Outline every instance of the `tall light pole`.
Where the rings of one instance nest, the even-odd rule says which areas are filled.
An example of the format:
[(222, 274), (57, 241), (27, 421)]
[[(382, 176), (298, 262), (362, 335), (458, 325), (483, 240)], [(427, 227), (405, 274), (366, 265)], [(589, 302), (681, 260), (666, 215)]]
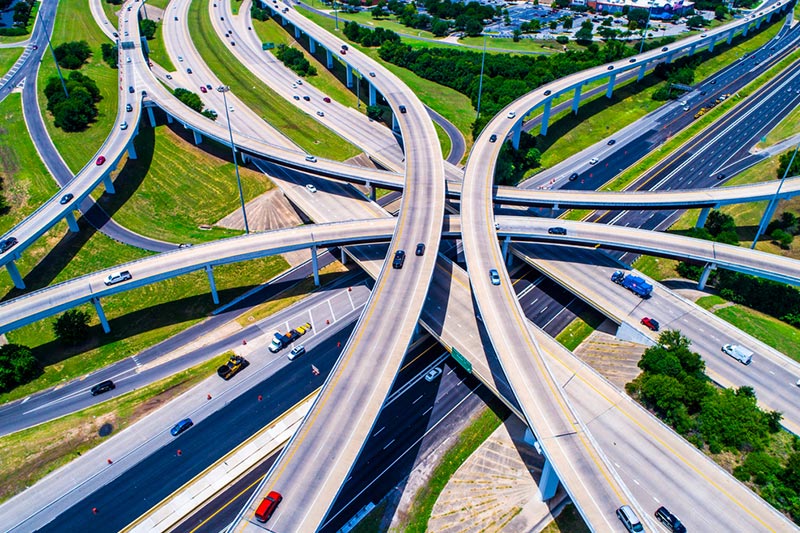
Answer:
[(650, 17), (651, 17), (652, 2), (648, 2), (648, 15), (645, 27), (643, 31), (643, 35), (642, 40), (640, 46), (639, 54), (641, 54), (647, 33), (647, 30), (649, 26)]
[(480, 115), (481, 98), (482, 90), (482, 83), (484, 70), (486, 49), (486, 41), (487, 37), (485, 33), (484, 35), (483, 52), (482, 56), (481, 69), (479, 81), (479, 90), (477, 103), (477, 107), (476, 122)]
[(43, 16), (40, 16), (45, 36), (46, 36), (49, 48), (53, 57), (54, 61), (61, 83), (63, 89), (67, 98), (69, 98), (69, 94), (59, 65), (51, 42), (49, 31), (47, 30), (46, 21)]
[(335, 30), (338, 31), (338, 14), (337, 9), (336, 0), (333, 0), (333, 4), (335, 17)]
[(754, 239), (751, 245), (751, 249), (754, 249), (760, 236), (769, 222), (767, 219), (767, 215), (772, 211), (779, 200), (778, 197), (783, 184), (788, 174), (799, 149), (800, 149), (800, 144), (799, 142), (792, 155), (776, 190), (775, 196), (770, 201), (767, 206), (764, 216), (761, 221)]
[(355, 70), (356, 74), (357, 94), (357, 109), (360, 109), (360, 84), (361, 78), (360, 74), (358, 70)]
[(218, 86), (217, 91), (221, 92), (223, 96), (223, 104), (225, 108), (226, 118), (228, 125), (229, 134), (233, 160), (239, 193), (243, 216), (244, 225), (246, 234), (249, 234), (249, 227), (246, 212), (242, 186), (238, 165), (235, 146), (232, 134), (232, 130), (229, 115), (229, 110), (227, 105), (226, 94), (230, 89), (230, 86)]

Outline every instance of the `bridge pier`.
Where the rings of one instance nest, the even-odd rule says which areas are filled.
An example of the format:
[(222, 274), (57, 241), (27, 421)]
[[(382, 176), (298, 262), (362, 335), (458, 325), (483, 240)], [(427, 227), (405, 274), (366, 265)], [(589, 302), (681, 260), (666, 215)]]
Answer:
[(371, 106), (375, 106), (376, 104), (376, 89), (374, 85), (375, 84), (369, 83), (369, 105)]
[(22, 277), (17, 267), (13, 260), (6, 263), (6, 267), (9, 274), (13, 282), (15, 287), (19, 289), (24, 289), (25, 285)]
[(212, 300), (215, 305), (219, 305), (220, 301), (219, 300), (218, 292), (216, 287), (215, 280), (213, 273), (213, 268), (210, 264), (205, 266), (205, 268), (209, 282), (212, 298)]
[(329, 70), (333, 69), (333, 56), (330, 50), (326, 50), (326, 63), (327, 67)]
[(101, 324), (103, 330), (106, 334), (110, 333), (110, 327), (107, 319), (100, 303), (100, 299), (96, 297), (91, 299)]
[(760, 27), (764, 20), (764, 18), (763, 17), (758, 19), (755, 25), (756, 30), (758, 30)]
[(310, 35), (309, 38), (309, 48), (310, 52), (312, 55), (316, 53), (316, 43)]
[(731, 30), (728, 35), (728, 37), (726, 42), (729, 46), (732, 42), (732, 40), (734, 36), (735, 30)]
[(106, 174), (103, 178), (103, 182), (105, 190), (107, 194), (115, 194), (115, 188), (113, 184), (113, 182), (110, 176), (110, 174)]
[(710, 207), (706, 207), (701, 209), (697, 222), (695, 226), (697, 228), (701, 228), (705, 226), (706, 221), (711, 209)]
[[(689, 50), (688, 56), (694, 55), (697, 46), (696, 44), (692, 44)], [(713, 43), (713, 39), (712, 42)], [(713, 44), (711, 45), (713, 46)]]
[[(545, 455), (545, 460), (541, 477), (538, 484), (538, 490), (541, 501), (547, 501), (552, 498), (555, 494), (559, 484), (559, 480), (552, 464)], [(543, 455), (541, 447), (538, 443), (530, 428), (526, 428), (524, 438), (524, 442), (534, 447), (539, 454)]]
[(708, 263), (704, 268), (703, 272), (698, 282), (698, 290), (704, 290), (709, 276), (711, 272), (717, 268), (716, 264), (712, 263)]
[(365, 184), (368, 189), (368, 195), (370, 200), (372, 201), (376, 201), (376, 188), (372, 186), (371, 182), (367, 181)]
[(512, 129), (512, 145), (514, 149), (518, 149), (521, 135), (522, 127), (522, 118), (520, 118), (514, 125)]
[(391, 127), (393, 132), (400, 133), (399, 123), (397, 120), (396, 115), (393, 111), (392, 114), (392, 125)]
[(287, 22), (286, 18), (282, 15), (281, 16), (281, 23), (284, 27), (287, 23)]
[(666, 64), (670, 64), (672, 60), (674, 54), (671, 52), (666, 56), (665, 61)]
[(540, 129), (540, 133), (542, 136), (546, 136), (548, 128), (551, 109), (552, 98), (548, 98), (544, 103)]
[(577, 114), (581, 98), (581, 93), (583, 84), (581, 82), (575, 89), (572, 105), (572, 113)]
[(639, 71), (638, 78), (637, 76), (637, 81), (641, 81), (645, 75), (646, 73), (646, 63), (643, 63), (640, 68)]
[(346, 265), (347, 261), (347, 256), (346, 251), (344, 247), (340, 247), (340, 261), (342, 265)]
[(67, 222), (69, 230), (74, 233), (79, 232), (79, 227), (73, 211), (70, 211), (66, 214), (65, 218)]
[(716, 38), (712, 37), (709, 44), (708, 50), (709, 52), (713, 52), (715, 44), (715, 39)]
[(168, 113), (166, 113), (166, 117), (167, 121), (168, 124), (172, 124), (174, 121), (172, 116)]
[(753, 248), (757, 242), (759, 238), (763, 233), (768, 224), (774, 215), (778, 205), (778, 203), (774, 197), (770, 199), (770, 200), (761, 219), (755, 236), (752, 244)]
[(301, 31), (299, 27), (295, 26), (295, 37), (296, 39), (300, 39), (301, 35)]
[(770, 22), (772, 18), (775, 13), (774, 11), (773, 11), (769, 13), (766, 18), (767, 22)]
[(510, 242), (510, 236), (506, 236), (503, 240), (502, 251), (502, 256), (504, 260), (504, 262), (508, 263), (508, 250)]
[(747, 35), (750, 23), (749, 22), (744, 25), (742, 33), (742, 37), (746, 37)]
[(311, 248), (311, 254), (312, 266), (314, 277), (314, 283), (316, 287), (320, 286), (319, 273), (318, 261), (317, 254), (317, 246), (313, 245)]
[(152, 107), (147, 107), (147, 112), (151, 128), (155, 128), (156, 126), (156, 121)]
[(194, 141), (196, 145), (202, 144), (201, 143), (203, 139), (202, 134), (201, 134), (196, 130), (191, 130), (193, 131)]
[(614, 84), (615, 84), (616, 73), (612, 73), (609, 79), (609, 80), (606, 93), (606, 97), (610, 99), (612, 97), (613, 93)]
[(346, 85), (349, 89), (353, 87), (353, 72), (352, 68), (350, 64), (346, 64)]
[(133, 141), (132, 139), (128, 144), (127, 146), (127, 150), (129, 159), (133, 160), (137, 159), (137, 155)]

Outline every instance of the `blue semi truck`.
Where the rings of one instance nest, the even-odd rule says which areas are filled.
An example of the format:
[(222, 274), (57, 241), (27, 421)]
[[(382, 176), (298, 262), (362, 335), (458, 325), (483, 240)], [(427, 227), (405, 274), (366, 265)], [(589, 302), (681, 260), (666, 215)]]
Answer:
[(621, 285), (631, 291), (635, 294), (642, 298), (649, 298), (653, 290), (653, 286), (642, 278), (631, 274), (626, 275), (621, 271), (617, 270), (612, 274), (611, 279), (614, 282)]

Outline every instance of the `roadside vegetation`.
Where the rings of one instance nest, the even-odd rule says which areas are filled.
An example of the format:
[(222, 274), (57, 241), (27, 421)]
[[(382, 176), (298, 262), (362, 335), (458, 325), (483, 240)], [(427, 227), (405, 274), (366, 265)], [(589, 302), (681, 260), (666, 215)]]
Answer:
[(556, 336), (556, 340), (569, 350), (573, 351), (598, 328), (605, 318), (599, 313), (588, 308), (584, 316), (577, 317), (565, 328)]
[(677, 331), (666, 331), (659, 336), (659, 344), (646, 349), (638, 365), (643, 372), (625, 387), (627, 392), (680, 434), (795, 522), (800, 524), (800, 438), (781, 431), (781, 413), (758, 408), (756, 395), (751, 387), (740, 387), (736, 389), (719, 389), (711, 384), (705, 374), (705, 364), (700, 355), (690, 350), (690, 341)]
[(10, 70), (22, 54), (25, 49), (21, 47), (19, 48), (0, 48), (0, 78), (10, 71)]
[[(0, 438), (0, 503), (21, 492), (50, 473), (120, 432), (214, 373), (215, 369), (226, 361), (233, 354), (229, 352), (167, 378), (141, 388), (137, 390), (61, 418), (27, 429)], [(113, 431), (108, 435), (100, 437), (99, 430), (109, 424)]]

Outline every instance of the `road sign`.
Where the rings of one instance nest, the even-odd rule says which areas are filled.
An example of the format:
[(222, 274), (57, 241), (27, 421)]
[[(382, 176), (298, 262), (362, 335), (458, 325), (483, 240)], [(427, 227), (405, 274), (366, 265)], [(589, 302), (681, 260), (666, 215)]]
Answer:
[(472, 364), (453, 346), (451, 353), (451, 355), (456, 362), (464, 368), (467, 372), (472, 373)]

